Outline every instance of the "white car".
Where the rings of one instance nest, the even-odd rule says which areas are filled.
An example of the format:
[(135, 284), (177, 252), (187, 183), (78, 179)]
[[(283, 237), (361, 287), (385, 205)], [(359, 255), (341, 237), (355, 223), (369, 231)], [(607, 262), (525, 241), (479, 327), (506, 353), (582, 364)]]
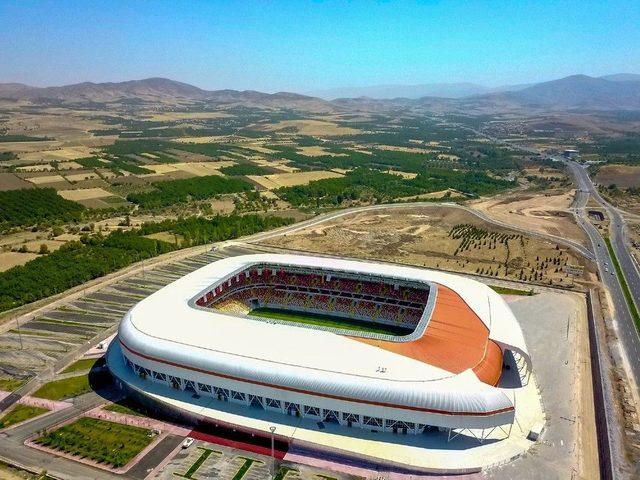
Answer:
[(184, 449), (188, 448), (194, 443), (194, 439), (190, 437), (187, 437), (182, 444), (182, 448)]

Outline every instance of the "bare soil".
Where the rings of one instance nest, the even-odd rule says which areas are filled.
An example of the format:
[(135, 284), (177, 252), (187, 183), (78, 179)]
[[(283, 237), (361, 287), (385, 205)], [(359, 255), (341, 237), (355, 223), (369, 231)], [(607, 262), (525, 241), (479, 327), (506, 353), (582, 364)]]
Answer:
[[(562, 268), (565, 264), (586, 267), (582, 278), (590, 279), (592, 273), (584, 260), (569, 250), (554, 243), (533, 237), (521, 236), (515, 232), (491, 225), (460, 209), (436, 205), (423, 207), (409, 207), (395, 210), (391, 213), (363, 212), (341, 217), (335, 220), (293, 233), (269, 239), (265, 243), (271, 246), (361, 258), (375, 259), (469, 273), (476, 273), (504, 279), (529, 281), (541, 284), (567, 286), (572, 283), (572, 279), (565, 274)], [(518, 235), (505, 244), (488, 240), (477, 242), (467, 249), (462, 248), (463, 238), (454, 239), (450, 234), (451, 229), (459, 225), (470, 225), (485, 230), (489, 233)]]
[(575, 191), (571, 190), (565, 193), (554, 195), (548, 195), (540, 193), (511, 193), (477, 201), (471, 202), (469, 206), (484, 213), (494, 219), (509, 224), (545, 234), (549, 234), (577, 241), (587, 246), (587, 239), (583, 231), (575, 222), (572, 213), (568, 210), (574, 198)]

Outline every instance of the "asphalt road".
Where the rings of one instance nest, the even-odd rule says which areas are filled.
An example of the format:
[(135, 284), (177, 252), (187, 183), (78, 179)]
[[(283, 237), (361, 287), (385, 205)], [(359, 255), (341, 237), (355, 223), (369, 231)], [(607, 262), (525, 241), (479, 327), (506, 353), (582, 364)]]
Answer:
[(602, 280), (609, 291), (615, 308), (615, 314), (618, 320), (620, 339), (629, 358), (630, 364), (636, 383), (640, 385), (640, 338), (629, 309), (607, 248), (603, 238), (598, 231), (586, 218), (587, 213), (585, 208), (590, 194), (606, 211), (610, 218), (610, 232), (612, 247), (618, 259), (632, 294), (638, 307), (640, 302), (640, 274), (625, 242), (624, 228), (625, 224), (619, 212), (601, 197), (591, 181), (585, 169), (574, 161), (567, 161), (567, 166), (577, 182), (579, 190), (573, 206), (575, 210), (577, 221), (585, 231), (591, 240)]

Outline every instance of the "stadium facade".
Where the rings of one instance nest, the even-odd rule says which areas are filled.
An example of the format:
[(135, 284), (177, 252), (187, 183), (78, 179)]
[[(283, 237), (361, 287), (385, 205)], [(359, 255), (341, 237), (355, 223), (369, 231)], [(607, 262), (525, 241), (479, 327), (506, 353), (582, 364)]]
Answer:
[[(503, 355), (509, 350), (524, 369), (531, 370), (530, 359), (518, 322), (503, 299), (487, 286), (464, 277), (411, 267), (311, 256), (259, 254), (221, 259), (171, 283), (134, 306), (122, 320), (115, 343), (128, 369), (155, 387), (187, 391), (197, 398), (209, 396), (220, 401), (245, 405), (248, 417), (254, 408), (354, 428), (416, 435), (430, 428), (451, 429), (484, 429), (513, 424), (515, 416), (515, 402), (507, 390), (498, 387), (503, 368)], [(291, 313), (264, 317), (264, 312)]]

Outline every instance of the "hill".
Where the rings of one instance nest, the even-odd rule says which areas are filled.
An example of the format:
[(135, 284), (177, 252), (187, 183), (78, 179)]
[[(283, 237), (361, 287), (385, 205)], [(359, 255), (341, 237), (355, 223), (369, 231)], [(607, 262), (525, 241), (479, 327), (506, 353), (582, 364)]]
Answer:
[(148, 79), (119, 82), (94, 83), (88, 82), (57, 87), (34, 87), (16, 83), (0, 84), (0, 98), (11, 99), (24, 99), (34, 101), (56, 101), (69, 104), (85, 102), (104, 103), (116, 103), (128, 101), (174, 103), (202, 101), (219, 104), (284, 108), (304, 108), (316, 111), (329, 111), (333, 109), (332, 105), (320, 99), (294, 93), (282, 92), (271, 94), (254, 91), (221, 90), (211, 91), (204, 90), (189, 84), (163, 78), (148, 78)]
[(562, 79), (545, 82), (534, 85), (517, 92), (511, 92), (504, 94), (507, 98), (515, 101), (525, 106), (561, 109), (640, 109), (640, 81), (615, 81), (581, 75), (573, 75)]

